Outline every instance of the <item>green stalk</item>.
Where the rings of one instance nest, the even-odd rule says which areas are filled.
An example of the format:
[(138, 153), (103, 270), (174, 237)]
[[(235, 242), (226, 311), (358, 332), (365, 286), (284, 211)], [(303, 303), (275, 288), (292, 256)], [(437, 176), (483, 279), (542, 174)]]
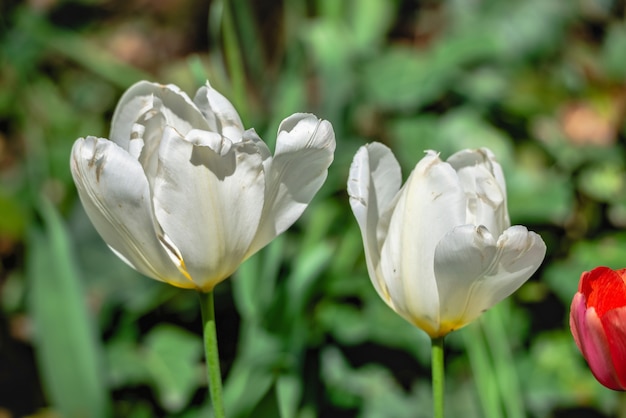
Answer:
[(432, 356), (431, 360), (432, 374), (432, 381), (434, 418), (444, 418), (444, 338), (440, 337), (431, 339), (432, 345)]
[(233, 12), (233, 7), (232, 0), (223, 0), (222, 25), (224, 49), (224, 53), (228, 68), (233, 90), (234, 101), (241, 117), (245, 124), (249, 115), (248, 112), (246, 97), (245, 74), (243, 59), (241, 55), (242, 49), (239, 42), (235, 25), (235, 18)]
[(618, 405), (617, 418), (626, 418), (626, 392), (619, 392), (617, 396), (618, 396)]
[(204, 343), (210, 395), (212, 401), (215, 418), (224, 418), (225, 414), (223, 402), (222, 389), (222, 384), (219, 357), (217, 336), (214, 309), (214, 302), (213, 291), (205, 293), (199, 292), (202, 316)]
[(466, 348), (472, 372), (476, 383), (477, 392), (482, 408), (484, 418), (500, 418), (502, 415), (498, 386), (490, 357), (483, 333), (477, 323), (473, 323), (461, 332), (464, 338)]
[(502, 317), (506, 315), (501, 311), (509, 305), (504, 303), (497, 307), (498, 311), (488, 313), (480, 323), (481, 328), (483, 328), (486, 340), (486, 344), (491, 350), (493, 361), (493, 368), (498, 385), (501, 403), (505, 410), (507, 418), (524, 418), (526, 415), (519, 379), (511, 347), (508, 341), (507, 328), (503, 321)]

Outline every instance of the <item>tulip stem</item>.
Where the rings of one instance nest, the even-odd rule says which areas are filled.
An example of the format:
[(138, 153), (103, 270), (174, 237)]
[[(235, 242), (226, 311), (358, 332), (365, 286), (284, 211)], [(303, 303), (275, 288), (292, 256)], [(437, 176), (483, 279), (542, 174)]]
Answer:
[(436, 338), (432, 338), (432, 356), (431, 360), (432, 376), (433, 404), (434, 418), (444, 418), (444, 337), (438, 337)]
[(617, 418), (625, 418), (626, 416), (626, 392), (619, 392), (618, 397), (618, 411)]
[(222, 384), (219, 357), (214, 307), (214, 300), (213, 291), (208, 292), (199, 292), (202, 316), (205, 353), (206, 359), (209, 387), (215, 418), (224, 418), (225, 416), (222, 394)]

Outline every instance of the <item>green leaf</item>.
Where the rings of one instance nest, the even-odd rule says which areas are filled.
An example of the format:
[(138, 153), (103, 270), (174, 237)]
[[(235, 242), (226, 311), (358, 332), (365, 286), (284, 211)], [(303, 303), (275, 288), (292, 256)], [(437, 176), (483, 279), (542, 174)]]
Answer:
[(233, 291), (233, 297), (238, 311), (244, 318), (259, 322), (266, 311), (273, 301), (275, 290), (275, 286), (282, 258), (285, 240), (283, 236), (279, 236), (257, 254), (249, 259), (240, 266), (232, 283)]
[(250, 412), (261, 400), (270, 388), (273, 378), (272, 374), (258, 368), (247, 367), (251, 362), (245, 361), (238, 365), (242, 367), (233, 368), (224, 387), (224, 400), (228, 417), (241, 418), (252, 416)]
[(433, 101), (443, 94), (453, 76), (458, 70), (453, 66), (435, 66), (428, 55), (422, 53), (418, 54), (414, 49), (395, 47), (387, 50), (371, 61), (364, 68), (363, 89), (372, 103), (383, 108), (398, 109), (421, 106)]
[(574, 197), (570, 178), (552, 169), (537, 167), (518, 166), (515, 171), (507, 172), (507, 187), (509, 212), (513, 223), (546, 222), (552, 222), (561, 223), (571, 211)]
[(0, 235), (14, 239), (21, 238), (24, 232), (27, 221), (28, 212), (24, 211), (17, 199), (13, 197), (6, 191), (0, 188)]
[(276, 391), (276, 386), (272, 385), (265, 395), (256, 406), (250, 414), (251, 417), (269, 417), (284, 418), (281, 414)]
[(120, 388), (127, 385), (132, 385), (145, 384), (149, 382), (149, 374), (145, 362), (145, 354), (140, 351), (135, 343), (129, 339), (117, 337), (116, 339), (107, 345), (106, 350), (107, 358), (109, 366), (107, 371), (109, 380), (113, 388)]
[(45, 389), (51, 402), (61, 416), (69, 418), (80, 417), (90, 417), (97, 418), (109, 416), (110, 408), (107, 390), (101, 367), (101, 348), (96, 337), (96, 331), (85, 303), (85, 297), (65, 227), (57, 212), (49, 202), (42, 200), (40, 211), (45, 229), (33, 229), (29, 237), (29, 252), (27, 257), (28, 277), (30, 288), (30, 309), (35, 327), (36, 353)]
[(121, 61), (86, 37), (68, 31), (64, 31), (52, 25), (37, 14), (22, 11), (16, 18), (16, 27), (19, 32), (26, 33), (29, 42), (34, 41), (41, 46), (75, 62), (97, 75), (122, 88), (126, 88), (138, 80), (149, 79), (149, 75)]
[(302, 396), (303, 382), (297, 375), (291, 374), (279, 376), (276, 382), (275, 390), (281, 418), (296, 418), (298, 404)]
[(398, 7), (398, 2), (383, 0), (358, 0), (350, 2), (348, 17), (353, 36), (353, 48), (363, 54), (374, 54), (385, 40), (385, 36), (393, 22), (393, 17)]
[(202, 372), (198, 361), (202, 352), (202, 342), (198, 336), (171, 325), (157, 325), (150, 332), (146, 338), (146, 367), (154, 382), (158, 393), (159, 399), (163, 407), (169, 411), (176, 412), (182, 410), (189, 402), (196, 388)]
[(372, 363), (357, 369), (352, 369), (348, 362), (336, 347), (326, 347), (321, 354), (322, 369), (321, 373), (331, 397), (335, 403), (347, 408), (353, 408), (362, 405), (360, 416), (369, 418), (404, 417), (415, 417), (424, 418), (432, 416), (431, 404), (422, 402), (423, 399), (418, 400), (418, 396), (422, 396), (425, 392), (406, 394), (388, 370), (382, 366)]
[(423, 106), (437, 100), (451, 87), (453, 83), (462, 72), (464, 66), (492, 54), (496, 45), (492, 36), (478, 32), (468, 32), (465, 36), (449, 37), (442, 39), (431, 48), (423, 50), (405, 47), (391, 47), (367, 64), (364, 69), (363, 87), (371, 102), (383, 108), (398, 110)]
[(601, 58), (607, 73), (618, 81), (623, 80), (626, 76), (626, 62), (624, 59), (624, 52), (626, 49), (626, 25), (622, 22), (618, 23), (614, 23), (609, 26), (605, 41), (602, 49)]
[[(566, 405), (579, 406), (582, 399), (587, 407), (593, 407), (600, 411), (596, 416), (611, 416), (618, 408), (618, 392), (608, 390), (596, 381), (576, 346), (569, 332), (558, 331), (554, 332), (543, 333), (535, 337), (525, 356), (518, 356), (517, 361), (520, 365), (518, 368), (525, 379), (524, 386), (526, 387), (525, 404), (529, 411), (534, 411), (534, 416), (551, 416), (557, 405), (562, 407)], [(573, 416), (566, 413), (564, 416)]]
[(329, 262), (333, 254), (333, 248), (325, 242), (321, 242), (316, 246), (308, 251), (303, 251), (301, 255), (294, 261), (293, 270), (287, 279), (287, 291), (288, 299), (284, 311), (287, 318), (294, 318), (303, 319), (302, 313), (306, 305), (313, 293), (315, 282)]
[(580, 187), (583, 192), (601, 202), (612, 202), (617, 200), (624, 195), (622, 191), (626, 190), (626, 185), (624, 179), (624, 169), (621, 163), (608, 162), (604, 162), (593, 166), (584, 168), (578, 178)]
[(573, 297), (577, 291), (579, 279), (583, 272), (589, 271), (598, 266), (607, 266), (614, 269), (624, 268), (624, 249), (626, 245), (626, 233), (616, 233), (594, 241), (578, 241), (570, 250), (567, 259), (553, 262), (547, 266), (543, 276), (544, 280), (563, 302), (565, 306), (569, 306)]

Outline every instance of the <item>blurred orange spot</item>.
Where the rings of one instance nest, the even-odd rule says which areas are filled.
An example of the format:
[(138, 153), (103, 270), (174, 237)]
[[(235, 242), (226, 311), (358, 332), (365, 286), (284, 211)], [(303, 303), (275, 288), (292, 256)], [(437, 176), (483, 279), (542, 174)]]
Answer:
[(563, 111), (561, 117), (562, 129), (569, 140), (573, 143), (579, 145), (587, 145), (608, 146), (614, 144), (617, 138), (620, 126), (623, 119), (626, 102), (626, 96), (623, 92), (609, 98), (609, 102), (607, 106), (597, 106), (589, 102), (576, 102), (568, 104)]

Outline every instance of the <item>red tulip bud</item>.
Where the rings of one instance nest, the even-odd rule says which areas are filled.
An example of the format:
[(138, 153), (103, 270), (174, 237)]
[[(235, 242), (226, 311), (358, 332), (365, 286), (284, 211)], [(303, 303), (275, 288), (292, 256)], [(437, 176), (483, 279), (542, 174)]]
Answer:
[(578, 291), (572, 301), (570, 316), (570, 326), (575, 342), (585, 358), (593, 374), (599, 382), (610, 389), (626, 391), (626, 269), (615, 270), (605, 267), (598, 267), (589, 272), (582, 273)]

